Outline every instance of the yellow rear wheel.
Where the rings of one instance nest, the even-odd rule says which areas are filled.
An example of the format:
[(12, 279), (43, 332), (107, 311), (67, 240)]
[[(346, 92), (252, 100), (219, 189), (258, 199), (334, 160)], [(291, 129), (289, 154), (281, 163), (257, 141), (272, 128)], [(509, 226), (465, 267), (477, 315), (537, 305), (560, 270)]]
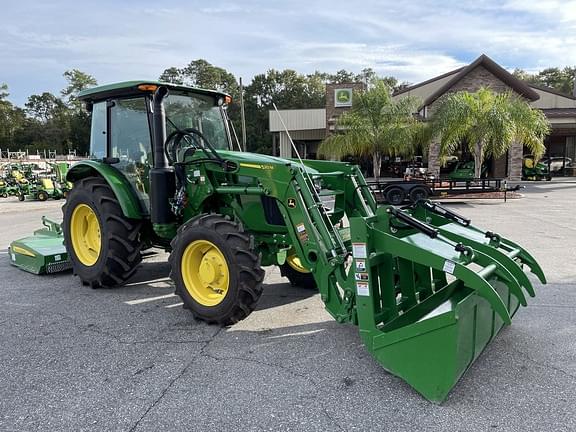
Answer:
[(82, 264), (86, 266), (93, 266), (97, 261), (100, 255), (101, 245), (101, 230), (97, 215), (92, 208), (85, 204), (79, 204), (74, 208), (70, 222), (70, 230), (72, 246), (76, 255)]
[(125, 217), (119, 202), (106, 180), (99, 177), (91, 177), (78, 180), (70, 192), (66, 203), (63, 207), (63, 226), (64, 242), (75, 273), (85, 284), (95, 288), (103, 286), (110, 287), (121, 285), (128, 280), (138, 267), (141, 259), (140, 221)]

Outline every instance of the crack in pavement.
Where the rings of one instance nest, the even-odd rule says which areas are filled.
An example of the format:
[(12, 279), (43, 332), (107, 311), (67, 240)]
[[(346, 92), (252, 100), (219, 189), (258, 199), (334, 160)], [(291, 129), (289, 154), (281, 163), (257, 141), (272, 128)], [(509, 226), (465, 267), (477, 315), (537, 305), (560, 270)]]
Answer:
[(113, 339), (118, 343), (122, 345), (134, 345), (154, 343), (175, 344), (188, 344), (192, 343), (201, 344), (212, 341), (213, 336), (206, 339), (191, 339), (193, 340), (184, 339), (174, 340), (162, 338), (163, 339), (154, 338), (130, 341), (122, 339), (122, 338), (115, 334), (107, 331), (95, 324), (81, 324), (74, 318), (61, 313), (54, 313), (57, 315), (69, 321), (77, 328), (83, 332), (91, 332), (102, 336), (106, 336)]
[(526, 353), (516, 348), (510, 348), (516, 353), (521, 355), (529, 361), (542, 368), (548, 370), (552, 369), (575, 380), (576, 380), (576, 376), (568, 372), (557, 366), (550, 364), (542, 363), (536, 360), (531, 357)]
[(201, 348), (198, 354), (191, 359), (184, 367), (176, 377), (171, 380), (168, 384), (161, 392), (161, 393), (146, 410), (143, 414), (135, 423), (129, 430), (129, 432), (135, 431), (144, 419), (155, 407), (163, 398), (170, 389), (186, 372), (192, 365), (195, 361), (204, 355), (204, 351), (208, 346), (224, 329), (224, 327), (222, 327), (208, 340), (204, 344)]
[[(320, 394), (321, 387), (328, 387), (337, 390), (341, 389), (336, 386), (332, 386), (324, 384), (320, 384), (313, 379), (308, 375), (299, 372), (289, 367), (279, 364), (266, 362), (261, 360), (235, 356), (218, 356), (204, 352), (203, 352), (198, 356), (212, 359), (218, 361), (235, 360), (247, 362), (282, 370), (292, 375), (303, 379), (312, 384), (316, 399)], [(328, 413), (327, 408), (321, 405), (320, 409), (323, 415), (341, 431), (345, 430), (337, 421), (337, 420)]]

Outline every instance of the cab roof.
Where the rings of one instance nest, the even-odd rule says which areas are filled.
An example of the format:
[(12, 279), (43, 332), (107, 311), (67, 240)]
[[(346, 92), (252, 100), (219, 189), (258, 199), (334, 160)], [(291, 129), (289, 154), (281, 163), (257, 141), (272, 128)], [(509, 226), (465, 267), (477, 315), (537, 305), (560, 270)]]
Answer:
[(154, 92), (151, 88), (143, 90), (138, 87), (143, 86), (162, 86), (166, 87), (170, 90), (174, 90), (183, 93), (188, 93), (201, 94), (216, 97), (224, 97), (228, 95), (222, 92), (192, 87), (159, 81), (127, 81), (99, 86), (86, 89), (80, 92), (78, 96), (79, 99), (86, 102), (92, 102), (99, 101), (115, 97), (146, 94)]

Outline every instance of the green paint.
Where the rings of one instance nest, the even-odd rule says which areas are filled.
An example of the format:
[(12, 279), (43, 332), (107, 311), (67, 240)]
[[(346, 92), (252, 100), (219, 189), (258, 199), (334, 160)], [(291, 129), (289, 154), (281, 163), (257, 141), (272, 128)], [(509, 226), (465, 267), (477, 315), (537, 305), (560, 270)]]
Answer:
[(137, 197), (136, 193), (131, 185), (124, 175), (112, 166), (98, 161), (86, 160), (77, 163), (72, 166), (68, 172), (66, 178), (69, 182), (74, 182), (83, 178), (96, 175), (102, 177), (107, 181), (119, 201), (124, 215), (129, 218), (136, 219), (141, 219), (146, 216), (142, 206)]

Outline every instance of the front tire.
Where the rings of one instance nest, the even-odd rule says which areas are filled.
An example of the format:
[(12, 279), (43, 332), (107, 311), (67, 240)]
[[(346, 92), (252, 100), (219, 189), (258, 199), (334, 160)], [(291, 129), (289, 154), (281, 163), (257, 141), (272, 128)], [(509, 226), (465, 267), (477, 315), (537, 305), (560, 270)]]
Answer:
[(79, 276), (83, 284), (96, 288), (103, 286), (110, 287), (122, 285), (133, 275), (141, 261), (140, 221), (127, 218), (123, 215), (119, 201), (106, 181), (99, 177), (87, 177), (76, 182), (63, 208), (63, 224), (64, 242), (73, 265), (74, 273)]
[(185, 308), (190, 310), (197, 319), (224, 326), (233, 324), (247, 317), (254, 309), (262, 293), (262, 284), (265, 273), (260, 266), (260, 257), (255, 253), (250, 235), (246, 234), (240, 224), (215, 214), (197, 216), (181, 226), (171, 244), (173, 250), (169, 258), (172, 278), (176, 287), (175, 293), (181, 297)]
[(296, 286), (302, 288), (317, 289), (317, 284), (311, 272), (303, 266), (301, 264), (300, 260), (296, 254), (291, 254), (287, 256), (285, 263), (280, 266), (281, 275), (288, 278), (292, 286)]

